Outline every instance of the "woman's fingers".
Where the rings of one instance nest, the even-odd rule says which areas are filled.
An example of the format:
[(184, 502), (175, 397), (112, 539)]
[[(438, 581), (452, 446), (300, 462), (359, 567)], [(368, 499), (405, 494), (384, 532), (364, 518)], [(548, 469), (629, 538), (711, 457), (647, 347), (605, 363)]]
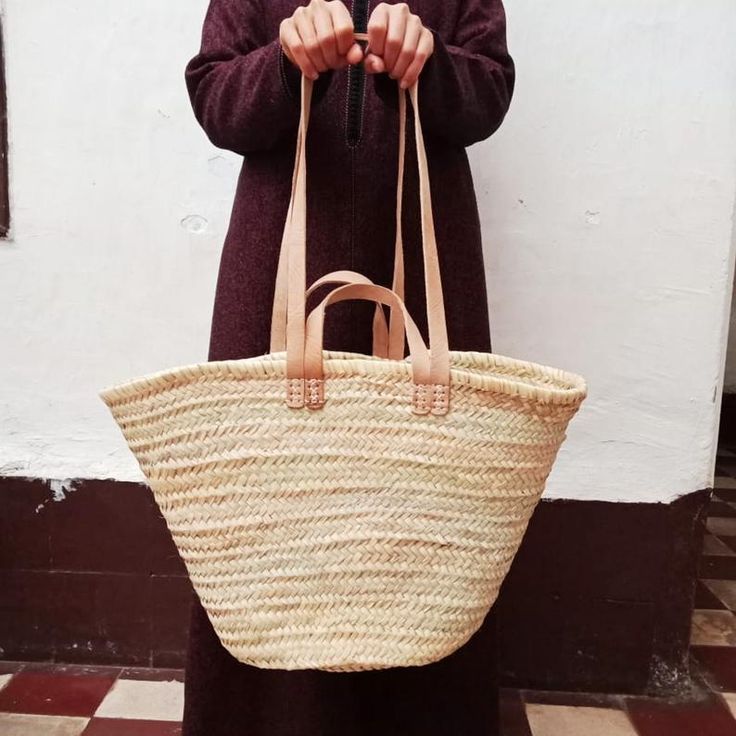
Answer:
[(354, 29), (352, 19), (349, 12), (341, 0), (311, 0), (310, 5), (298, 7), (292, 16), (281, 22), (280, 29), (280, 40), (286, 56), (309, 78), (316, 79), (319, 73), (327, 70), (345, 68), (349, 63), (358, 64), (363, 58), (363, 51), (354, 39)]
[(421, 34), (412, 63), (408, 67), (401, 78), (399, 86), (403, 89), (407, 89), (416, 82), (427, 60), (432, 54), (434, 50), (434, 37), (431, 31), (427, 28), (423, 28)]
[(354, 27), (351, 15), (344, 3), (339, 1), (325, 3), (331, 16), (334, 36), (338, 55), (342, 61), (342, 66), (359, 63), (363, 58), (363, 51), (359, 44), (354, 41)]
[(280, 36), (281, 44), (285, 54), (293, 64), (299, 68), (305, 76), (312, 80), (316, 80), (319, 73), (311, 61), (307, 53), (292, 17), (281, 22), (280, 27)]
[(368, 40), (370, 51), (363, 60), (363, 50), (354, 38), (354, 25), (349, 11), (341, 0), (311, 0), (308, 5), (298, 7), (292, 16), (281, 22), (280, 39), (286, 55), (309, 78), (316, 79), (320, 73), (330, 69), (338, 69), (364, 61), (367, 73), (387, 73), (405, 88), (414, 83), (434, 49), (434, 38), (431, 31), (424, 26), (419, 16), (412, 13), (406, 3), (389, 4), (382, 1), (374, 10), (368, 24)]
[(383, 57), (385, 48), (386, 34), (388, 30), (390, 6), (386, 3), (380, 3), (374, 10), (370, 17), (367, 28), (368, 36), (368, 43), (372, 53), (377, 56)]
[(310, 6), (297, 8), (294, 15), (296, 29), (305, 50), (311, 62), (318, 72), (325, 71), (328, 67), (323, 55), (315, 24), (314, 12), (311, 12), (311, 3)]
[(381, 2), (373, 12), (369, 21), (368, 30), (370, 51), (365, 60), (365, 68), (368, 73), (381, 73), (386, 72), (394, 79), (400, 80), (401, 87), (406, 88), (415, 82), (434, 48), (434, 38), (431, 31), (424, 26), (419, 16), (412, 13), (406, 3), (390, 4)]
[(386, 71), (383, 59), (378, 55), (369, 52), (366, 57), (364, 64), (365, 72), (372, 74), (378, 74)]
[(394, 79), (402, 79), (409, 66), (414, 62), (419, 42), (423, 28), (422, 24), (418, 16), (412, 14), (406, 21), (403, 42), (389, 75)]
[(319, 54), (324, 62), (324, 68), (319, 71), (324, 71), (329, 68), (333, 69), (338, 67), (339, 59), (337, 42), (332, 15), (329, 11), (326, 3), (320, 3), (314, 7), (311, 17), (311, 36), (314, 52)]
[(363, 60), (364, 56), (363, 50), (359, 44), (354, 41), (352, 47), (350, 48), (346, 57), (348, 64), (359, 64)]
[(392, 74), (402, 48), (406, 31), (409, 10), (407, 4), (401, 3), (390, 7), (389, 20), (385, 43), (383, 56), (386, 67), (390, 75)]

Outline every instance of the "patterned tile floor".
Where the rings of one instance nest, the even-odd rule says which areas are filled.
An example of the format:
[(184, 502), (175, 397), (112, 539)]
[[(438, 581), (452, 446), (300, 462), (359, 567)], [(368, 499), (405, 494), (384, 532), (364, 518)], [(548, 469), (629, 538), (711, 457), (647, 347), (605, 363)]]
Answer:
[[(503, 736), (736, 736), (736, 513), (736, 446), (719, 448), (714, 495), (709, 509), (694, 612), (691, 643), (694, 683), (689, 697), (666, 700), (632, 696), (504, 690), (501, 696), (501, 716)], [(184, 673), (180, 670), (164, 670), (0, 662), (0, 736), (178, 736), (181, 732)]]
[(143, 736), (178, 736), (181, 732), (180, 724), (183, 704), (183, 672), (179, 670), (165, 670), (28, 663), (0, 662), (0, 735), (5, 736)]

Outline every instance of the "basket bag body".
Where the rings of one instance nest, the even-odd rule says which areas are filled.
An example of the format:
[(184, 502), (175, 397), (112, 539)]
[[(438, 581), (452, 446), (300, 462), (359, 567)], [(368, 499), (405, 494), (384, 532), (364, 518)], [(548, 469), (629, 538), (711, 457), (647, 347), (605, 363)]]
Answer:
[[(410, 89), (419, 168), (429, 349), (404, 306), (400, 210), (406, 126), (406, 93), (399, 92), (400, 151), (394, 288), (377, 286), (359, 274), (345, 270), (325, 275), (306, 290), (306, 139), (312, 83), (302, 78), (302, 105), (290, 204), (284, 231), (274, 302), (270, 353), (256, 358), (201, 363), (162, 371), (105, 389), (101, 394), (145, 474), (199, 597), (223, 646), (238, 660), (262, 668), (352, 671), (428, 664), (458, 650), (479, 628), (496, 598), (573, 417), (587, 393), (581, 376), (546, 366), (489, 353), (449, 351), (426, 160), (418, 109), (417, 84)], [(375, 301), (373, 356), (321, 349), (324, 310), (330, 303), (353, 298)], [(305, 297), (321, 283), (338, 284), (306, 318)], [(383, 305), (390, 307), (389, 325)]]

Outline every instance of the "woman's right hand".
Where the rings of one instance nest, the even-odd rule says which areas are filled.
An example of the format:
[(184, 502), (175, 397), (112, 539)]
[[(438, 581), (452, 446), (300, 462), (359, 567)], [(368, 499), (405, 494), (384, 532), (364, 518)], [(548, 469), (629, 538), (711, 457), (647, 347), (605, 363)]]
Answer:
[(353, 22), (349, 11), (341, 0), (311, 0), (308, 5), (298, 7), (291, 17), (284, 19), (280, 25), (280, 41), (285, 54), (290, 61), (301, 70), (304, 75), (313, 80), (317, 79), (320, 73), (330, 69), (341, 69), (351, 64), (359, 64), (363, 59), (363, 51), (359, 44), (355, 42)]

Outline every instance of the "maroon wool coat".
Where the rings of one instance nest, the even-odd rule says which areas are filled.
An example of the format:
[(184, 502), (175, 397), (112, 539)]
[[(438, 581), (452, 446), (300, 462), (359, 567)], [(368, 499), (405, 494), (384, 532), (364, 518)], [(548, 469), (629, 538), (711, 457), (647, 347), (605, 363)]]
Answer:
[[(300, 73), (282, 53), (278, 39), (279, 22), (301, 4), (295, 0), (211, 0), (204, 25), (200, 52), (186, 66), (186, 83), (196, 117), (213, 144), (244, 155), (218, 277), (209, 350), (209, 360), (242, 358), (268, 353), (275, 274), (289, 196), (299, 112)], [(449, 657), (426, 666), (353, 673), (263, 670), (238, 662), (221, 646), (196, 596), (193, 602), (186, 682), (183, 736), (413, 736), (488, 736), (496, 733), (495, 617), (492, 612), (472, 639)], [(450, 347), (457, 350), (491, 350), (485, 277), (477, 205), (465, 147), (490, 136), (500, 125), (511, 101), (515, 69), (506, 47), (505, 16), (501, 0), (411, 0), (408, 4), (435, 36), (435, 49), (419, 80), (419, 102), (427, 150)], [(396, 82), (385, 75), (365, 75), (360, 67), (322, 74), (316, 83), (308, 140), (307, 284), (330, 270), (358, 270), (378, 284), (392, 285), (398, 128)], [(406, 303), (426, 340), (427, 332), (422, 269), (415, 151), (408, 145), (404, 207)], [(374, 304), (357, 301), (331, 305), (325, 327), (325, 348), (370, 353)], [(378, 0), (348, 0), (357, 32), (363, 30)], [(322, 287), (307, 302), (311, 309), (330, 287)]]

